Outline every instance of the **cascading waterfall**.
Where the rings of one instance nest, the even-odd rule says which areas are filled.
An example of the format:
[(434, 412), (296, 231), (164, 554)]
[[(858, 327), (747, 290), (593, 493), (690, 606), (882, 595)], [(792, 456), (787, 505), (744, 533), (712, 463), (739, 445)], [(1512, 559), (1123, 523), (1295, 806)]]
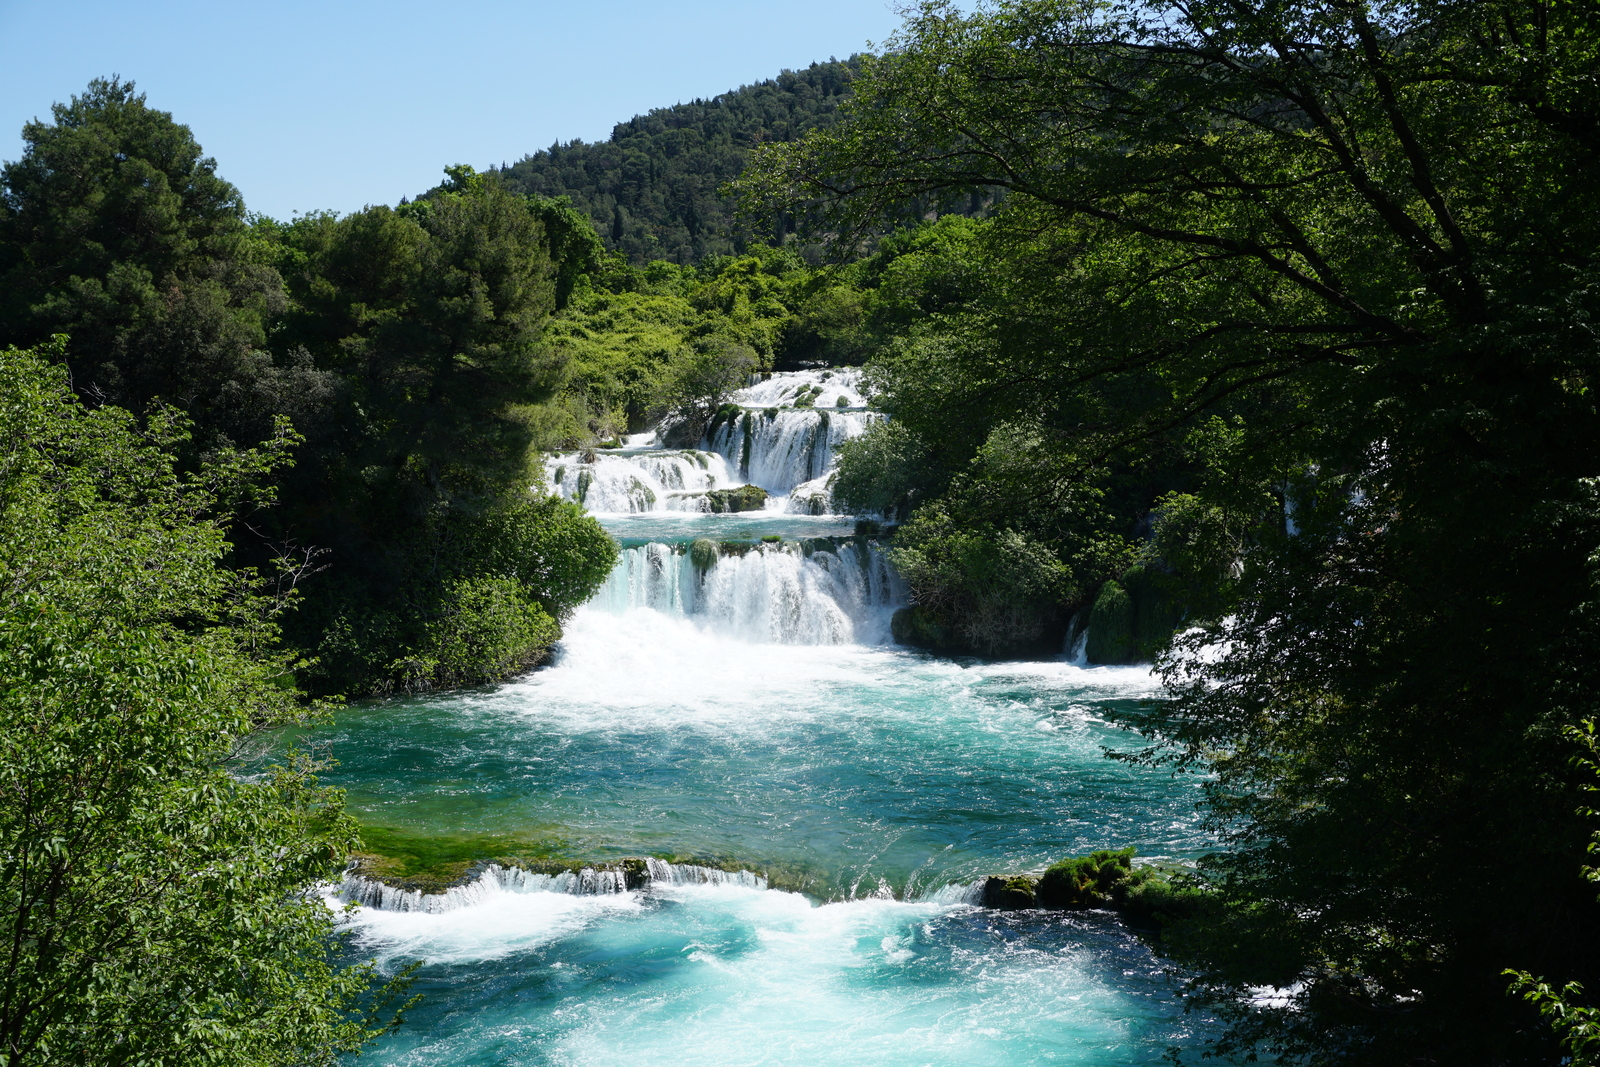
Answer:
[(887, 615), (904, 597), (904, 585), (879, 546), (861, 539), (814, 539), (803, 542), (725, 546), (705, 539), (691, 545), (652, 543), (624, 550), (605, 585), (590, 602), (591, 607), (619, 614), (631, 608), (650, 608), (669, 615), (692, 617), (727, 635), (760, 642), (815, 645), (880, 643), (887, 632)]
[(772, 495), (766, 509), (783, 513), (822, 515), (832, 511), (828, 489), (838, 445), (862, 433), (883, 415), (866, 409), (858, 387), (859, 372), (849, 369), (833, 372), (790, 372), (775, 374), (734, 394), (732, 401), (740, 410), (713, 423), (698, 449), (664, 449), (652, 447), (653, 435), (638, 435), (625, 448), (557, 453), (545, 460), (545, 483), (552, 492), (582, 504), (594, 515), (713, 511), (706, 493), (752, 483)]
[[(1108, 915), (986, 911), (988, 876), (1040, 871), (1063, 856), (1131, 843), (1148, 858), (1192, 859), (1213, 847), (1195, 816), (1198, 781), (1103, 759), (1138, 744), (1112, 720), (1156, 692), (1147, 670), (1046, 663), (955, 662), (892, 646), (887, 621), (906, 590), (883, 550), (850, 517), (821, 514), (838, 445), (872, 422), (853, 373), (804, 372), (752, 382), (699, 449), (664, 450), (637, 436), (620, 448), (549, 458), (547, 483), (594, 514), (624, 548), (598, 594), (569, 620), (552, 663), (502, 686), (347, 707), (332, 727), (341, 765), (329, 772), (364, 821), (429, 834), (519, 834), (592, 859), (587, 866), (483, 864), (471, 880), (434, 894), (385, 884), (356, 870), (323, 893), (352, 933), (355, 950), (388, 972), (425, 959), (413, 1021), (371, 1052), (380, 1067), (480, 1067), (512, 1061), (590, 1067), (622, 1059), (731, 1059), (745, 1064), (825, 1063), (839, 1067), (992, 1067), (1047, 1062), (1073, 1067), (1153, 1067), (1198, 1025), (1171, 994), (1170, 967)], [(775, 889), (757, 872), (639, 858), (654, 855), (734, 856), (787, 876)], [(775, 493), (758, 512), (729, 506), (746, 480)]]
[(768, 889), (768, 882), (764, 877), (746, 870), (731, 871), (690, 864), (675, 864), (654, 858), (647, 858), (646, 865), (651, 884), (661, 886), (708, 885), (733, 886), (752, 889), (763, 890)]
[(719, 456), (746, 481), (790, 498), (792, 510), (807, 512), (817, 509), (827, 510), (827, 479), (832, 470), (838, 444), (863, 432), (882, 415), (866, 411), (839, 411), (770, 408), (749, 410), (739, 417), (723, 421), (711, 430), (704, 445)]
[(741, 485), (719, 453), (699, 450), (652, 451), (560, 453), (545, 460), (546, 484), (553, 492), (581, 504), (595, 514), (625, 514), (656, 511), (705, 512), (710, 510), (705, 494), (710, 490)]

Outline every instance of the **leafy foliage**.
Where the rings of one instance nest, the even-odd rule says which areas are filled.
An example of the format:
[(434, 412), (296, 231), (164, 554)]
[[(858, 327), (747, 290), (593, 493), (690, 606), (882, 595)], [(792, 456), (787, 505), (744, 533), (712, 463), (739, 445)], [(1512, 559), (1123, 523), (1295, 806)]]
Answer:
[(300, 425), (336, 385), (333, 377), (291, 349), (270, 352), (265, 333), (286, 304), (271, 252), (246, 225), (243, 201), (184, 127), (147, 105), (130, 82), (95, 80), (84, 95), (53, 107), (55, 123), (30, 122), (23, 130), (26, 154), (0, 171), (0, 344), (35, 345), (60, 332), (71, 335), (66, 356), (76, 387), (97, 399), (140, 411), (152, 396), (186, 412), (196, 424), (198, 448), (263, 440), (271, 434), (274, 415), (289, 414)]
[[(1179, 943), (1199, 973), (1193, 994), (1233, 1023), (1214, 1051), (1316, 1063), (1547, 1062), (1553, 1045), (1528, 1006), (1504, 995), (1503, 967), (1595, 986), (1600, 913), (1570, 860), (1586, 838), (1560, 730), (1593, 715), (1589, 557), (1600, 537), (1590, 488), (1600, 431), (1594, 400), (1597, 204), (1584, 193), (1600, 158), (1599, 32), (1587, 5), (1523, 3), (1107, 5), (1018, 0), (970, 11), (924, 2), (883, 56), (864, 61), (844, 121), (799, 143), (765, 146), (740, 186), (758, 216), (785, 206), (851, 250), (893, 204), (1000, 187), (1006, 208), (967, 244), (983, 280), (963, 302), (913, 322), (877, 364), (894, 413), (958, 479), (917, 511), (953, 550), (1006, 527), (1033, 532), (1067, 571), (1116, 578), (1140, 555), (1155, 591), (1186, 598), (1192, 626), (1161, 663), (1174, 700), (1144, 723), (1159, 743), (1145, 758), (1208, 771), (1211, 824), (1227, 845), (1200, 874), (1222, 907), (1196, 918)], [(1037, 514), (1071, 515), (1086, 491), (1103, 494), (1105, 517), (1077, 527), (1081, 545), (1125, 545), (1086, 568), (1079, 548), (1028, 513), (984, 448), (1000, 432), (1026, 442)], [(1261, 984), (1286, 990), (1273, 1004), (1249, 999)], [(961, 508), (981, 488), (1002, 506)]]
[(558, 621), (588, 594), (568, 579), (591, 573), (610, 543), (598, 527), (574, 516), (534, 523), (571, 548), (578, 528), (588, 535), (564, 574), (541, 586), (470, 562), (486, 552), (462, 544), (495, 528), (503, 515), (533, 512), (529, 450), (542, 430), (537, 411), (562, 385), (562, 360), (543, 345), (545, 323), (600, 260), (602, 249), (586, 219), (561, 200), (522, 197), (466, 167), (447, 168), (447, 182), (399, 210), (377, 206), (347, 217), (312, 215), (288, 224), (246, 217), (238, 192), (221, 180), (188, 131), (121, 82), (96, 81), (85, 95), (55, 109), (55, 124), (30, 123), (24, 159), (6, 166), (0, 228), (2, 338), (29, 344), (58, 329), (72, 332), (64, 357), (84, 395), (138, 412), (154, 401), (186, 411), (196, 428), (182, 461), (196, 469), (210, 453), (273, 436), (278, 417), (288, 416), (302, 439), (295, 468), (277, 473), (278, 504), (256, 515), (231, 550), (231, 563), (245, 569), (296, 555), (305, 595), (286, 622), (293, 642), (321, 657), (300, 672), (319, 691), (367, 692), (488, 680), (536, 663), (559, 635)]
[(248, 757), (252, 732), (306, 716), (283, 681), (295, 662), (276, 647), (276, 617), (285, 604), (275, 585), (261, 593), (255, 575), (218, 566), (227, 548), (222, 521), (240, 500), (270, 503), (254, 485), (283, 460), (293, 438), (284, 433), (260, 452), (227, 453), (189, 477), (176, 473), (173, 454), (186, 433), (183, 419), (158, 411), (142, 436), (120, 408), (86, 409), (72, 397), (64, 370), (32, 352), (0, 349), (0, 404), (9, 431), (0, 446), (0, 752), (0, 790), (0, 902), (0, 1058), (9, 1065), (203, 1062), (221, 1064), (330, 1063), (384, 1031), (382, 1013), (404, 982), (379, 988), (369, 967), (340, 967), (331, 911), (306, 889), (336, 874), (356, 836), (336, 791), (320, 787), (304, 757), (263, 768)]
[(1041, 906), (1068, 909), (1079, 909), (1125, 903), (1130, 890), (1151, 878), (1153, 868), (1132, 868), (1133, 848), (1119, 850), (1099, 850), (1087, 856), (1066, 858), (1049, 867), (1039, 879), (1036, 894)]

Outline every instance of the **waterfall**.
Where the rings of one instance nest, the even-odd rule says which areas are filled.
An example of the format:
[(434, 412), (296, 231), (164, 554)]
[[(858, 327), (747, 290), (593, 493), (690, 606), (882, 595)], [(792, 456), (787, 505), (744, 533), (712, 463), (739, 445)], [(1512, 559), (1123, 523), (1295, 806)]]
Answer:
[(919, 899), (924, 902), (945, 905), (957, 904), (982, 905), (986, 879), (979, 879), (969, 883), (951, 883), (922, 894)]
[(713, 489), (735, 487), (742, 484), (719, 453), (697, 450), (661, 451), (649, 450), (613, 452), (557, 453), (545, 460), (545, 483), (551, 491), (585, 506), (593, 514), (625, 514), (655, 511), (709, 512), (705, 493)]
[(624, 550), (607, 581), (589, 605), (613, 613), (644, 607), (668, 614), (699, 619), (715, 630), (751, 641), (792, 644), (878, 643), (885, 638), (888, 610), (904, 599), (903, 583), (879, 547), (859, 539), (820, 539), (772, 544), (696, 542), (692, 546), (652, 543)]
[(646, 864), (651, 884), (666, 886), (701, 885), (728, 885), (763, 890), (768, 888), (767, 879), (747, 870), (730, 871), (689, 864), (673, 864), (653, 858), (648, 858)]
[(544, 481), (549, 490), (584, 506), (593, 515), (619, 515), (658, 512), (702, 513), (712, 511), (706, 493), (753, 483), (773, 495), (765, 507), (771, 511), (823, 516), (832, 512), (829, 487), (840, 443), (863, 433), (883, 415), (866, 409), (856, 370), (775, 373), (732, 395), (732, 406), (714, 421), (697, 449), (660, 449), (653, 434), (632, 435), (623, 448), (551, 454), (544, 461)]
[(474, 881), (433, 894), (398, 888), (356, 873), (346, 874), (335, 894), (344, 901), (388, 911), (439, 913), (479, 904), (500, 893), (528, 893), (545, 892), (587, 896), (623, 893), (627, 890), (625, 874), (622, 870), (586, 868), (550, 875), (490, 863)]
[[(621, 869), (587, 867), (552, 875), (489, 863), (475, 880), (432, 894), (398, 888), (353, 872), (347, 874), (333, 893), (338, 900), (384, 911), (437, 914), (475, 906), (502, 894), (554, 893), (581, 896), (615, 895), (629, 892), (626, 872)], [(649, 857), (644, 862), (648, 880), (645, 888), (657, 886), (718, 885), (764, 890), (769, 887), (766, 879), (748, 870), (729, 871), (690, 864), (675, 864)]]
[(712, 426), (704, 443), (707, 449), (721, 456), (730, 470), (736, 471), (742, 480), (761, 486), (771, 493), (809, 500), (826, 489), (825, 478), (832, 472), (839, 443), (861, 434), (882, 415), (868, 411), (765, 408), (745, 410), (742, 414), (722, 421)]
[(808, 405), (817, 409), (860, 409), (868, 406), (868, 400), (861, 391), (861, 371), (857, 368), (834, 368), (836, 369), (774, 373), (764, 378), (754, 378), (747, 387), (735, 393), (731, 399), (734, 403), (747, 407), (759, 407)]

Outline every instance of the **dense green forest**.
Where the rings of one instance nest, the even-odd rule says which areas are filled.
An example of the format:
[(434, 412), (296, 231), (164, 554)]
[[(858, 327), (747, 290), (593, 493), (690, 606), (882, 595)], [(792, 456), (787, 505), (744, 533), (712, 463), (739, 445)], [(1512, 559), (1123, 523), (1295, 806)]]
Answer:
[(64, 336), (63, 357), (80, 396), (149, 418), (181, 413), (194, 427), (179, 456), (186, 471), (231, 448), (286, 437), (294, 459), (274, 474), (275, 504), (252, 511), (230, 544), (230, 566), (257, 571), (302, 592), (282, 621), (287, 640), (304, 655), (298, 681), (315, 692), (358, 694), (496, 679), (538, 661), (559, 634), (559, 622), (604, 579), (615, 551), (608, 537), (572, 506), (530, 492), (533, 430), (525, 412), (559, 389), (560, 362), (543, 347), (544, 325), (600, 250), (588, 225), (560, 202), (527, 199), (458, 167), (442, 186), (397, 210), (379, 206), (342, 218), (315, 214), (287, 224), (248, 217), (241, 199), (183, 127), (119, 82), (101, 82), (24, 131), (27, 152), (3, 171), (5, 212), (0, 217), (0, 342), (27, 348)]
[(831, 60), (703, 100), (656, 109), (617, 125), (608, 141), (590, 144), (579, 141), (555, 144), (499, 171), (509, 187), (528, 194), (569, 197), (573, 206), (590, 217), (608, 249), (620, 252), (635, 266), (659, 259), (691, 265), (712, 254), (742, 254), (753, 239), (778, 244), (794, 229), (794, 220), (782, 213), (755, 225), (736, 220), (731, 199), (721, 195), (720, 188), (740, 174), (752, 148), (767, 141), (790, 141), (834, 122), (860, 60), (844, 61)]
[[(605, 247), (638, 268), (659, 260), (688, 266), (716, 256), (742, 255), (758, 244), (780, 247), (797, 240), (802, 219), (784, 207), (761, 217), (741, 216), (723, 188), (741, 173), (752, 150), (765, 143), (794, 141), (811, 131), (828, 128), (836, 122), (862, 59), (855, 56), (845, 61), (829, 60), (711, 98), (659, 109), (618, 124), (607, 142), (555, 144), (496, 171), (510, 188), (532, 196), (564, 198), (590, 218)], [(914, 197), (887, 205), (877, 228), (880, 233), (938, 211), (982, 215), (992, 208), (997, 193), (987, 189), (951, 196)], [(805, 239), (798, 249), (810, 263), (821, 259), (822, 243)]]
[(317, 786), (314, 763), (298, 753), (274, 766), (253, 755), (248, 739), (259, 730), (316, 717), (287, 684), (297, 659), (276, 640), (292, 596), (257, 574), (222, 565), (241, 514), (272, 503), (272, 474), (288, 462), (289, 440), (281, 434), (259, 449), (215, 449), (197, 466), (180, 462), (192, 440), (188, 420), (166, 408), (141, 423), (120, 407), (86, 405), (73, 395), (58, 346), (35, 352), (0, 349), (0, 578), (0, 838), (4, 936), (0, 953), (0, 1060), (11, 1065), (79, 1063), (318, 1063), (359, 1048), (394, 1022), (394, 1002), (406, 979), (380, 983), (370, 967), (341, 965), (332, 912), (305, 888), (338, 875), (358, 837), (337, 792)]
[[(933, 644), (1017, 650), (1077, 609), (1106, 659), (1151, 644), (1172, 698), (1135, 722), (1152, 741), (1143, 761), (1206, 774), (1210, 824), (1226, 845), (1195, 876), (1216, 909), (1168, 938), (1196, 975), (1189, 995), (1231, 1021), (1214, 1050), (1320, 1064), (1593, 1063), (1600, 911), (1582, 862), (1594, 826), (1584, 808), (1593, 773), (1574, 764), (1594, 717), (1600, 411), (1596, 411), (1600, 139), (1600, 16), (1590, 3), (1117, 5), (1015, 0), (969, 12), (930, 0), (857, 76), (845, 120), (796, 144), (764, 146), (739, 184), (754, 219), (788, 209), (849, 256), (886, 210), (906, 199), (1005, 188), (1005, 208), (936, 264), (957, 300), (894, 338), (869, 365), (893, 420), (856, 444), (840, 476), (846, 499), (906, 510), (896, 556), (914, 589), (904, 637)], [(1556, 1019), (1555, 1036), (1515, 991), (1526, 990)], [(1182, 636), (1161, 637), (1182, 609)]]

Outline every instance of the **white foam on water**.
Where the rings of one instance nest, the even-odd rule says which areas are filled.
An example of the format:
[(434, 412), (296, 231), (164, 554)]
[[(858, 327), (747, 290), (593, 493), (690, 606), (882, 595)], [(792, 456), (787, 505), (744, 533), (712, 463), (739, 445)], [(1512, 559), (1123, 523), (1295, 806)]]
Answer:
[(945, 906), (961, 904), (972, 906), (981, 905), (985, 880), (981, 879), (966, 883), (949, 883), (923, 893), (919, 898), (922, 902)]
[(690, 619), (640, 607), (614, 613), (585, 607), (568, 624), (555, 664), (506, 685), (475, 702), (514, 714), (536, 716), (563, 732), (664, 729), (675, 724), (762, 731), (769, 724), (799, 723), (836, 710), (833, 691), (874, 686), (893, 669), (888, 660), (911, 659), (909, 654), (874, 650), (854, 645), (791, 645), (751, 643)]
[[(734, 394), (733, 403), (752, 408), (748, 418), (742, 415), (720, 424), (699, 449), (661, 449), (657, 431), (626, 436), (621, 448), (549, 454), (543, 464), (544, 487), (602, 517), (662, 512), (706, 513), (712, 510), (706, 493), (752, 483), (772, 493), (763, 508), (768, 512), (822, 515), (832, 512), (830, 485), (838, 444), (862, 433), (882, 415), (865, 410), (856, 369), (779, 373)], [(811, 397), (816, 386), (823, 389), (814, 407), (792, 407), (800, 396)]]
[(721, 455), (710, 451), (692, 450), (624, 450), (550, 454), (544, 461), (544, 482), (547, 489), (566, 499), (582, 504), (592, 515), (622, 515), (655, 512), (705, 513), (711, 508), (705, 495), (709, 490), (735, 487), (742, 484)]
[(398, 888), (353, 872), (346, 875), (334, 893), (340, 900), (386, 911), (440, 913), (478, 905), (506, 893), (553, 893), (588, 896), (620, 894), (628, 890), (621, 870), (585, 868), (551, 874), (489, 864), (476, 879), (432, 894)]
[[(468, 964), (511, 957), (575, 935), (595, 923), (635, 915), (644, 907), (638, 893), (576, 895), (563, 892), (537, 892), (489, 891), (469, 904), (443, 910), (393, 910), (358, 905), (342, 919), (354, 934), (358, 950), (390, 968), (418, 958), (440, 965)], [(330, 907), (342, 909), (346, 902), (331, 889), (325, 896)]]
[(755, 890), (765, 890), (769, 887), (765, 878), (747, 870), (731, 871), (691, 864), (675, 864), (649, 857), (646, 862), (652, 888), (658, 891), (683, 886), (730, 886)]
[[(508, 939), (520, 950), (551, 946), (524, 967), (573, 992), (535, 1026), (520, 1013), (520, 996), (488, 1001), (443, 1033), (412, 1032), (407, 1050), (382, 1061), (404, 1065), (478, 1063), (490, 1049), (498, 1062), (550, 1062), (576, 1067), (609, 1067), (619, 1061), (980, 1067), (1046, 1062), (1116, 1064), (1154, 1061), (1161, 1050), (1138, 1046), (1133, 1031), (1157, 1006), (1113, 987), (1105, 978), (1104, 939), (1074, 939), (1072, 920), (1055, 918), (1059, 933), (1039, 944), (1003, 932), (1012, 921), (955, 901), (905, 902), (874, 898), (818, 905), (797, 894), (734, 884), (655, 884), (649, 895), (591, 898), (546, 894), (512, 895), (450, 913), (357, 913), (362, 948), (384, 950), (381, 958), (395, 962), (409, 954), (454, 964), (502, 958)], [(616, 959), (649, 966), (650, 981), (609, 982), (596, 966)], [(573, 941), (564, 953), (550, 943), (560, 937)]]
[(1033, 950), (1004, 937), (951, 938), (938, 922), (967, 906), (872, 899), (817, 905), (793, 894), (708, 887), (678, 890), (675, 920), (687, 942), (676, 971), (651, 985), (592, 996), (575, 1013), (575, 1025), (553, 1049), (555, 1063), (598, 1066), (631, 1057), (652, 1061), (782, 1064), (877, 1065), (1038, 1063), (1041, 1051), (1071, 1063), (1074, 1046), (1089, 1043), (1113, 1063), (1140, 1009), (1097, 977), (1093, 952)]

